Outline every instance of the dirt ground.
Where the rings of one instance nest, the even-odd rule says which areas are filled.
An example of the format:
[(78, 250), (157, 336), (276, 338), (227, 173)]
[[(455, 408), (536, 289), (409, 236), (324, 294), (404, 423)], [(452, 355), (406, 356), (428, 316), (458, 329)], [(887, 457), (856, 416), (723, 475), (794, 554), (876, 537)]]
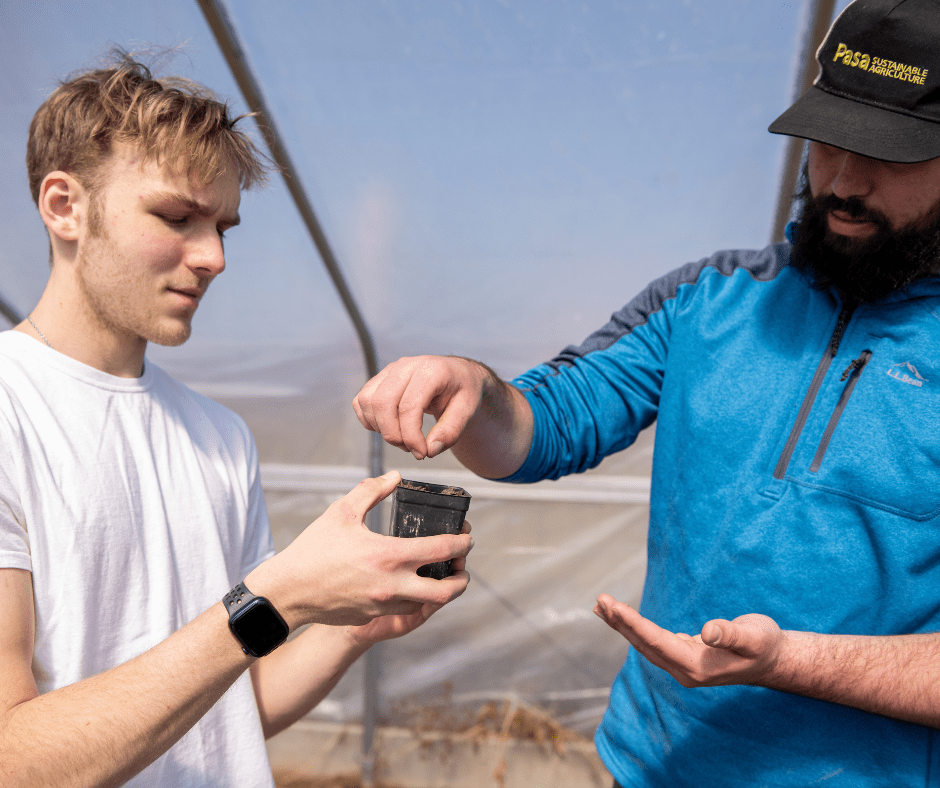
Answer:
[[(516, 702), (503, 701), (485, 703), (469, 712), (455, 710), (453, 706), (446, 711), (435, 707), (403, 705), (395, 711), (400, 720), (418, 736), (429, 731), (459, 733), (479, 742), (494, 738), (533, 741), (553, 749), (560, 755), (564, 753), (565, 743), (585, 740), (582, 736), (563, 727), (547, 711)], [(279, 770), (274, 773), (276, 788), (362, 788), (360, 775), (356, 773), (326, 777), (310, 777)], [(498, 785), (503, 785), (503, 775), (500, 770), (505, 771), (505, 762), (501, 761), (494, 776)], [(392, 784), (376, 783), (374, 788), (401, 788)]]
[[(361, 788), (361, 780), (358, 774), (343, 775), (328, 777), (311, 778), (292, 775), (288, 772), (275, 772), (275, 785), (279, 788)], [(374, 788), (395, 788), (395, 786), (383, 784), (376, 784)]]

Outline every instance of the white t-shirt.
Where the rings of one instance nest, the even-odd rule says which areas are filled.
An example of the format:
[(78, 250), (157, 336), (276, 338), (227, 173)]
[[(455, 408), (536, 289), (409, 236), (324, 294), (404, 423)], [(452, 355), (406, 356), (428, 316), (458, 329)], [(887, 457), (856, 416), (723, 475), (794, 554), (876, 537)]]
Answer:
[[(254, 442), (243, 419), (222, 406), (186, 388), (147, 360), (141, 379), (117, 378), (75, 361), (16, 331), (0, 332), (0, 567), (31, 570), (36, 610), (36, 632), (33, 671), (41, 694), (65, 686), (127, 661), (160, 642), (220, 600), (222, 596), (273, 551)], [(127, 785), (174, 788), (270, 788), (273, 784), (250, 678), (247, 671), (190, 732)]]

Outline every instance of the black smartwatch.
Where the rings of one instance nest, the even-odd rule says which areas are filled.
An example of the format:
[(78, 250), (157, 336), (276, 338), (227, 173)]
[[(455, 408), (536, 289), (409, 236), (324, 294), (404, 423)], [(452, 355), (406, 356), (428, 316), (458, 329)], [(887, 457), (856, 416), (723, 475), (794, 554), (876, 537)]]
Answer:
[(271, 603), (264, 597), (253, 595), (243, 583), (239, 583), (222, 599), (229, 613), (229, 628), (242, 646), (244, 653), (254, 657), (261, 657), (271, 652), (285, 641), (289, 633), (289, 627)]

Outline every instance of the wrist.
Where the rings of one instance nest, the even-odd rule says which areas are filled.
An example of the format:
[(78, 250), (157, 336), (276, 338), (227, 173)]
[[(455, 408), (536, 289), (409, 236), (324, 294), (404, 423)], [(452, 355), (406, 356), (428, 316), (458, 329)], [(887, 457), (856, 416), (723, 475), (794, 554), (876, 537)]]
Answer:
[(484, 478), (499, 479), (512, 475), (522, 466), (530, 449), (533, 433), (533, 418), (531, 409), (523, 393), (510, 383), (501, 379), (493, 370), (479, 362), (469, 360), (479, 392), (479, 403), (460, 437), (452, 447), (454, 454), (463, 465)]
[(362, 632), (362, 627), (354, 625), (347, 625), (342, 627), (335, 627), (340, 633), (345, 646), (355, 658), (359, 657), (375, 644), (381, 641), (373, 638), (363, 637)]
[(262, 596), (268, 599), (288, 625), (291, 633), (307, 622), (300, 619), (290, 603), (290, 598), (278, 580), (278, 573), (272, 564), (279, 556), (274, 556), (258, 566), (247, 575), (243, 582), (256, 596)]
[(801, 674), (809, 674), (811, 667), (805, 664), (807, 654), (812, 650), (813, 633), (796, 631), (781, 630), (777, 646), (762, 675), (756, 684), (771, 689), (794, 692)]
[(253, 593), (244, 581), (235, 585), (223, 598), (223, 603), (228, 613), (230, 630), (246, 655), (257, 658), (267, 655), (285, 642), (290, 632), (288, 625), (272, 603), (262, 595)]

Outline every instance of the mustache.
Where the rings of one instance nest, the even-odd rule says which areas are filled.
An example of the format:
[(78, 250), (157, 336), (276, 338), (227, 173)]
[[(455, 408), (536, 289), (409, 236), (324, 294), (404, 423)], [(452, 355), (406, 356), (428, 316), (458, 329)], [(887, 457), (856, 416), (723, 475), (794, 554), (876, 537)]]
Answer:
[[(869, 210), (858, 197), (843, 199), (830, 194), (815, 197), (804, 192), (801, 196), (792, 260), (795, 267), (812, 273), (815, 287), (822, 290), (833, 288), (847, 301), (858, 303), (873, 303), (918, 279), (940, 275), (940, 201), (925, 217), (896, 231), (877, 210)], [(834, 233), (828, 229), (827, 217), (833, 209), (858, 221), (868, 221), (875, 224), (877, 231), (867, 239), (850, 239)]]
[(885, 215), (878, 211), (868, 208), (860, 198), (855, 196), (844, 199), (832, 193), (817, 197), (815, 202), (819, 210), (824, 214), (834, 211), (846, 214), (853, 220), (873, 223), (883, 230), (892, 230), (890, 223)]

